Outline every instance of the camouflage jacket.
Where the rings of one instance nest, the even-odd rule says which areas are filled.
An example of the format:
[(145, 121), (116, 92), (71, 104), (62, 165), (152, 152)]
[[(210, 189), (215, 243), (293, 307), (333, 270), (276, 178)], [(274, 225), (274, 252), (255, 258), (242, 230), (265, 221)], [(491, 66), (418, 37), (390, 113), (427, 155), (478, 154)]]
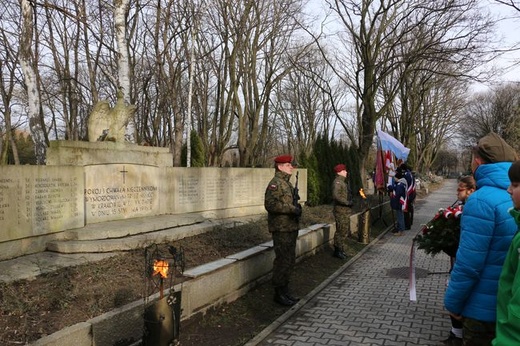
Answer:
[(348, 187), (345, 178), (339, 175), (338, 174), (333, 182), (332, 189), (332, 194), (334, 209), (336, 211), (345, 211), (349, 210), (352, 206), (352, 202), (351, 197), (348, 192)]
[(269, 232), (273, 232), (277, 231), (282, 232), (288, 232), (299, 230), (298, 209), (293, 203), (293, 197), (294, 189), (289, 180), (291, 175), (285, 173), (280, 171), (276, 171), (274, 176), (266, 188), (265, 195), (264, 206), (268, 213), (268, 224)]

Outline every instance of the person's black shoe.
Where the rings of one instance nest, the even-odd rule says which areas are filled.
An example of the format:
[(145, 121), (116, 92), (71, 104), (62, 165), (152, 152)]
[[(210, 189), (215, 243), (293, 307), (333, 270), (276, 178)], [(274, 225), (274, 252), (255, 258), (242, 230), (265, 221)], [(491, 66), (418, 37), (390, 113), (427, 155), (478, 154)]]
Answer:
[(452, 346), (462, 346), (463, 344), (463, 339), (455, 336), (455, 334), (454, 334), (450, 331), (449, 337), (445, 340), (443, 341), (443, 345)]
[(284, 306), (292, 306), (296, 304), (296, 302), (288, 298), (283, 292), (283, 288), (279, 287), (275, 287), (274, 301), (277, 303)]
[(275, 294), (274, 299), (275, 302), (281, 305), (286, 306), (292, 306), (296, 304), (297, 303), (291, 300), (287, 297), (285, 295), (281, 295)]
[(345, 253), (339, 247), (335, 247), (334, 251), (333, 256), (342, 260), (345, 260), (347, 257)]
[(292, 295), (289, 291), (288, 285), (284, 286), (283, 287), (283, 294), (290, 300), (291, 300), (296, 303), (297, 302), (301, 299), (300, 298)]

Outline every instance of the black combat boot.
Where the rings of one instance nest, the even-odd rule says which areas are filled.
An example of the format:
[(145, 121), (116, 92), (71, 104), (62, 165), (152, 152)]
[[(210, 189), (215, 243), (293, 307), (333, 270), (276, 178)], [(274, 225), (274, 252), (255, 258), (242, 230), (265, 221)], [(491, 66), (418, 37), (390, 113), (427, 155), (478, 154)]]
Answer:
[(297, 302), (301, 299), (300, 298), (292, 295), (289, 291), (288, 285), (286, 285), (282, 287), (284, 295), (291, 300), (296, 303)]
[(334, 250), (333, 256), (343, 260), (347, 258), (347, 257), (343, 250), (339, 247), (335, 247)]
[(275, 287), (274, 301), (279, 304), (285, 306), (293, 306), (296, 302), (290, 299), (285, 295), (283, 291), (283, 287)]

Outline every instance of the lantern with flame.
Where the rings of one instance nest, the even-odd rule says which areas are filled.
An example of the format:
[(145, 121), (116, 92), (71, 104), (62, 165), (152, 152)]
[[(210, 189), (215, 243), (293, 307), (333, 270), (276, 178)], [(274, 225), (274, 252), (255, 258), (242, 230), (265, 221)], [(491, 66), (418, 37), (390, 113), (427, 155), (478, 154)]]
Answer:
[(152, 276), (158, 276), (160, 284), (159, 288), (160, 292), (160, 299), (164, 298), (163, 297), (164, 283), (163, 285), (164, 279), (168, 278), (168, 275), (169, 265), (168, 261), (160, 259), (155, 259), (153, 263), (153, 271)]
[[(179, 344), (180, 311), (181, 297), (181, 291), (176, 292), (173, 286), (175, 281), (175, 274), (178, 273), (182, 274), (184, 270), (184, 254), (182, 249), (179, 250), (172, 246), (160, 245), (154, 244), (145, 249), (146, 283), (146, 291), (144, 295), (145, 303), (145, 309), (144, 313), (145, 327), (143, 335), (143, 345), (166, 346)], [(155, 293), (159, 292), (159, 298), (153, 299)]]

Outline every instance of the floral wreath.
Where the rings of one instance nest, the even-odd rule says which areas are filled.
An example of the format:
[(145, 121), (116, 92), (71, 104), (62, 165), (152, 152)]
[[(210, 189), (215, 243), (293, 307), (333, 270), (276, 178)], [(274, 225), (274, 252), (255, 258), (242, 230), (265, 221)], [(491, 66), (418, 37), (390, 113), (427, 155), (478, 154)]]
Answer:
[(459, 245), (460, 231), (460, 220), (461, 218), (463, 205), (457, 202), (453, 205), (446, 208), (440, 208), (433, 218), (425, 225), (421, 229), (419, 233), (413, 240), (418, 244), (418, 249), (423, 249), (426, 253), (434, 256), (439, 253), (443, 252), (452, 257), (455, 257)]

